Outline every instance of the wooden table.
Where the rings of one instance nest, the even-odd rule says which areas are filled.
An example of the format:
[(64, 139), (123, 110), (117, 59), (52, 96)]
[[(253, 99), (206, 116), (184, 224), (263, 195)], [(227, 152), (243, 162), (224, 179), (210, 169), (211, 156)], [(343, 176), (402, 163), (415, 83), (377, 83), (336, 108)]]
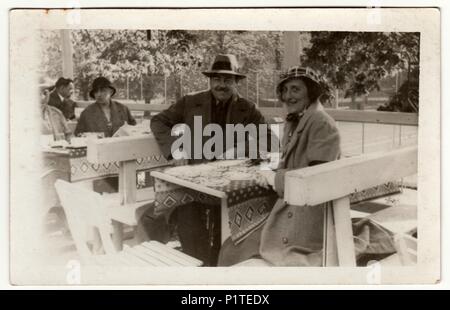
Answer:
[[(44, 169), (48, 170), (52, 169), (61, 173), (67, 181), (78, 184), (90, 190), (94, 189), (94, 181), (108, 177), (115, 176), (119, 176), (119, 193), (115, 194), (105, 194), (105, 198), (111, 201), (110, 215), (113, 222), (113, 227), (114, 231), (113, 238), (118, 249), (122, 249), (123, 235), (123, 224), (132, 226), (136, 226), (138, 217), (145, 210), (141, 208), (147, 206), (154, 198), (153, 188), (137, 189), (136, 178), (137, 171), (167, 166), (169, 164), (159, 152), (140, 158), (134, 159), (127, 162), (121, 162), (116, 160), (105, 162), (96, 162), (88, 159), (89, 152), (88, 148), (75, 148), (71, 149), (53, 148), (42, 148), (44, 165)], [(100, 142), (107, 143), (112, 139), (113, 143), (117, 138), (107, 138)], [(100, 242), (98, 236), (94, 234), (94, 245)], [(54, 202), (59, 202), (55, 191), (53, 189)], [(128, 181), (129, 185), (124, 186)]]
[(221, 191), (202, 185), (187, 181), (165, 173), (157, 171), (152, 171), (151, 176), (158, 179), (203, 193), (216, 197), (220, 199), (221, 209), (221, 239), (222, 243), (231, 235), (230, 230), (228, 223), (228, 206), (227, 199), (228, 197), (226, 192)]
[[(276, 193), (272, 190), (259, 186), (255, 180), (231, 180), (229, 184), (218, 186), (211, 186), (199, 184), (193, 181), (189, 181), (160, 171), (152, 171), (151, 174), (155, 179), (155, 212), (160, 213), (168, 213), (176, 207), (181, 207), (188, 203), (198, 203), (210, 205), (218, 205), (220, 202), (221, 214), (221, 238), (222, 244), (230, 235), (232, 241), (237, 244), (247, 237), (250, 233), (262, 225), (269, 215), (270, 211), (278, 197)], [(188, 168), (195, 169), (195, 165)]]
[[(92, 140), (88, 140), (87, 155), (87, 161), (92, 165), (102, 166), (114, 164), (117, 168), (117, 173), (119, 177), (119, 192), (114, 195), (107, 195), (105, 199), (110, 199), (114, 205), (111, 209), (110, 215), (113, 221), (113, 238), (115, 245), (118, 250), (122, 250), (123, 238), (123, 224), (134, 226), (137, 225), (139, 217), (144, 211), (143, 207), (153, 202), (154, 196), (153, 189), (141, 190), (137, 190), (136, 177), (136, 172), (141, 169), (156, 169), (174, 164), (167, 161), (162, 155), (155, 139), (152, 135), (136, 135), (138, 136), (118, 137)], [(142, 166), (145, 163), (150, 164)]]

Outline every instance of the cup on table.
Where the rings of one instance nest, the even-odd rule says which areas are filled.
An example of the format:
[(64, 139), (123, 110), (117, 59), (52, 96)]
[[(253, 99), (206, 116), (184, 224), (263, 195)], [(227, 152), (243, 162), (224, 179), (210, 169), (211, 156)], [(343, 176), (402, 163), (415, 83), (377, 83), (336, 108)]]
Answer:
[(54, 137), (55, 139), (55, 141), (64, 140), (65, 140), (65, 134), (63, 133), (55, 133)]
[(89, 139), (100, 139), (105, 138), (104, 132), (85, 132), (80, 134), (80, 137), (83, 137)]

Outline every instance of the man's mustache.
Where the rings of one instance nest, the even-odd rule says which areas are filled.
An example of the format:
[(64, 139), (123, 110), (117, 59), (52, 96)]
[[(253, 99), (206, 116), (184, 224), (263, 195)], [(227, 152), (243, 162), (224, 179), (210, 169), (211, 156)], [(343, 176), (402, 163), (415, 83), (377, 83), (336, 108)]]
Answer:
[(216, 87), (215, 90), (218, 91), (227, 91), (230, 90), (226, 87)]

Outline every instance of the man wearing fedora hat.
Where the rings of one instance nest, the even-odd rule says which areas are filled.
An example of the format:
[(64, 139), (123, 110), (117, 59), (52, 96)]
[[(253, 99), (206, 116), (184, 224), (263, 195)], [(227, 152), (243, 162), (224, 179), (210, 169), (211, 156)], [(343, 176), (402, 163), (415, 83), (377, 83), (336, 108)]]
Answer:
[[(195, 130), (203, 132), (206, 125), (217, 124), (222, 128), (222, 132), (226, 133), (225, 127), (229, 124), (236, 125), (241, 124), (245, 126), (251, 124), (257, 125), (266, 123), (264, 118), (254, 104), (239, 95), (237, 89), (238, 82), (247, 77), (239, 72), (238, 63), (236, 57), (230, 54), (219, 54), (215, 58), (210, 70), (201, 72), (209, 78), (210, 89), (185, 96), (169, 108), (154, 116), (151, 122), (151, 129), (166, 159), (172, 159), (172, 145), (177, 138), (171, 135), (172, 128), (176, 125), (182, 123), (190, 129), (192, 141), (196, 135)], [(213, 266), (217, 264), (217, 259), (220, 248), (220, 209), (215, 206), (207, 206), (192, 203), (177, 209), (174, 215), (177, 222), (178, 235), (184, 252), (202, 260), (205, 266)], [(203, 162), (209, 157), (202, 153), (202, 158), (198, 158), (192, 154), (188, 154), (190, 164)], [(143, 225), (149, 227), (158, 220), (148, 214), (143, 219)], [(194, 122), (201, 118), (201, 125), (194, 126)], [(202, 136), (202, 146), (204, 145), (208, 137)], [(271, 133), (268, 128), (268, 135), (264, 138), (270, 137)], [(222, 136), (226, 141), (226, 134)]]
[(111, 99), (116, 92), (116, 89), (108, 79), (104, 77), (98, 77), (93, 81), (92, 88), (89, 94), (91, 98), (95, 99), (95, 103), (88, 106), (81, 114), (74, 133), (76, 135), (86, 132), (103, 132), (106, 137), (110, 137), (122, 126), (126, 123), (130, 125), (136, 125), (136, 122), (127, 107), (116, 101)]

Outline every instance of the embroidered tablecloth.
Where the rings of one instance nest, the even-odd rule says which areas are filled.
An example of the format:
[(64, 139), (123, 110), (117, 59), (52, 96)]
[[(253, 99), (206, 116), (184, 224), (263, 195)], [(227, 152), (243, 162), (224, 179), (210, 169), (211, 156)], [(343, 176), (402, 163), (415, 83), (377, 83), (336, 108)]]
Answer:
[[(69, 176), (69, 182), (75, 182), (90, 179), (94, 179), (118, 175), (119, 171), (119, 163), (117, 162), (98, 164), (89, 163), (86, 156), (87, 148), (75, 148), (74, 149), (54, 150), (44, 150), (44, 167), (47, 169), (55, 169), (67, 172)], [(144, 170), (160, 166), (165, 166), (169, 164), (167, 160), (161, 155), (156, 155), (145, 158), (137, 159), (137, 170)]]
[[(264, 223), (277, 199), (277, 194), (272, 190), (258, 185), (255, 180), (232, 180), (229, 184), (222, 186), (207, 186), (211, 188), (226, 193), (228, 212), (228, 221), (231, 233), (231, 238), (236, 244), (245, 239), (248, 235), (259, 227)], [(162, 180), (155, 177), (155, 211), (156, 215), (168, 214), (176, 208), (192, 202), (198, 202), (203, 204), (216, 205), (220, 207), (221, 203), (220, 199), (211, 195)], [(191, 169), (195, 169), (194, 165)]]

